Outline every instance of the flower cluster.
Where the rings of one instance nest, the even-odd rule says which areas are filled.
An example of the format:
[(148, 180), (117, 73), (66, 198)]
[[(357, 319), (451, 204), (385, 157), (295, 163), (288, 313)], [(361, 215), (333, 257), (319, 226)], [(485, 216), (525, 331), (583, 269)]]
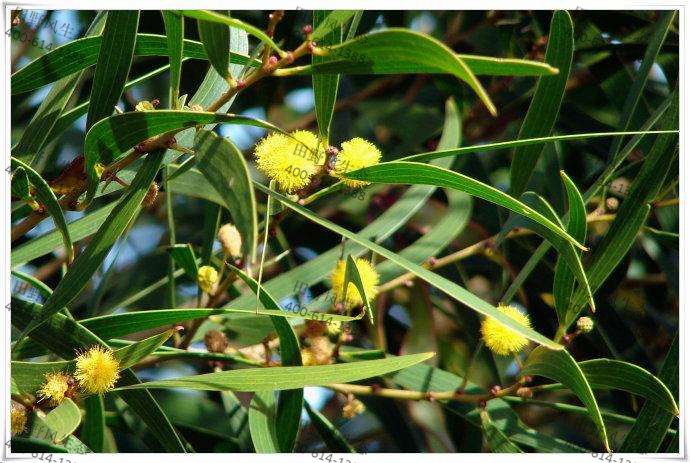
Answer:
[(75, 370), (73, 376), (65, 372), (52, 372), (45, 374), (44, 382), (37, 392), (41, 401), (46, 401), (49, 406), (55, 407), (61, 404), (66, 397), (75, 397), (78, 388), (89, 394), (102, 394), (114, 388), (119, 376), (120, 365), (112, 351), (107, 348), (97, 345), (77, 355)]
[[(290, 136), (277, 133), (271, 134), (260, 141), (255, 148), (255, 156), (258, 169), (271, 179), (276, 181), (280, 188), (287, 193), (292, 193), (303, 189), (310, 185), (314, 176), (322, 171), (322, 166), (326, 165), (326, 153), (317, 136), (311, 132), (301, 130), (293, 132)], [(344, 181), (349, 188), (359, 188), (368, 184), (368, 182), (344, 178), (345, 173), (376, 164), (380, 161), (381, 152), (374, 144), (361, 138), (354, 138), (341, 144), (342, 148), (337, 154), (328, 158), (327, 170), (333, 176)]]
[(218, 281), (219, 278), (218, 273), (213, 267), (209, 266), (203, 266), (199, 268), (197, 276), (198, 284), (202, 291), (210, 294), (214, 292), (214, 287)]
[[(518, 352), (524, 348), (528, 343), (527, 338), (493, 318), (486, 317), (481, 325), (481, 333), (484, 342), (491, 351), (499, 355), (507, 355)], [(529, 318), (515, 307), (502, 304), (498, 306), (498, 310), (515, 321), (520, 325), (529, 328), (530, 324)]]
[[(346, 268), (346, 260), (339, 260), (331, 275), (331, 281), (334, 294), (338, 296), (338, 300), (344, 299), (345, 309), (348, 309), (365, 304), (354, 282), (350, 280), (344, 297), (341, 297), (344, 291)], [(363, 258), (359, 258), (354, 261), (361, 278), (364, 291), (369, 303), (375, 298), (378, 292), (379, 276), (371, 262)]]

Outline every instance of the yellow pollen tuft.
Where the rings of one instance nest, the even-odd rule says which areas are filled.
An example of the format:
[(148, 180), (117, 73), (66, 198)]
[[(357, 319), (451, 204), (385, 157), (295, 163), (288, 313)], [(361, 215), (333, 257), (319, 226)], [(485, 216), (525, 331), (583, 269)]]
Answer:
[(57, 406), (65, 399), (65, 394), (69, 388), (69, 384), (70, 376), (61, 372), (55, 373), (47, 373), (45, 376), (45, 382), (38, 391), (38, 394), (41, 398), (41, 400), (47, 400), (50, 406)]
[(336, 177), (341, 178), (348, 187), (353, 188), (357, 188), (365, 186), (370, 182), (349, 179), (342, 177), (343, 173), (354, 171), (359, 169), (377, 164), (380, 160), (381, 156), (381, 152), (373, 143), (361, 138), (354, 138), (341, 144), (342, 150), (338, 153), (336, 162), (333, 168), (333, 173)]
[[(507, 355), (518, 352), (528, 345), (528, 339), (493, 318), (488, 317), (483, 320), (481, 327), (481, 331), (483, 340), (489, 349), (493, 352), (499, 355)], [(497, 309), (521, 325), (528, 328), (531, 326), (529, 318), (515, 307), (500, 304)]]
[(27, 418), (26, 412), (23, 407), (13, 405), (12, 403), (11, 408), (11, 433), (13, 436), (22, 434), (26, 428)]
[(199, 287), (206, 293), (212, 293), (214, 285), (218, 282), (218, 273), (213, 267), (209, 266), (203, 266), (199, 268), (197, 278)]
[(282, 190), (289, 193), (305, 188), (309, 185), (313, 176), (317, 171), (317, 167), (324, 164), (326, 158), (324, 149), (317, 136), (309, 131), (300, 130), (292, 133), (292, 138), (279, 133), (274, 133), (261, 140), (255, 147), (255, 155), (258, 169), (269, 178), (276, 181)]
[(93, 393), (102, 394), (113, 388), (119, 378), (119, 363), (110, 350), (100, 346), (93, 346), (87, 351), (79, 355), (76, 360), (76, 366), (75, 377), (82, 389), (88, 393)]
[[(346, 260), (339, 260), (335, 267), (331, 276), (332, 289), (334, 293), (334, 301), (343, 303), (346, 309), (363, 305), (364, 303), (354, 282), (350, 280), (344, 299), (343, 294), (345, 280)], [(363, 288), (369, 302), (373, 300), (378, 293), (379, 276), (374, 267), (369, 261), (363, 258), (359, 258), (355, 260), (356, 266), (362, 280)]]

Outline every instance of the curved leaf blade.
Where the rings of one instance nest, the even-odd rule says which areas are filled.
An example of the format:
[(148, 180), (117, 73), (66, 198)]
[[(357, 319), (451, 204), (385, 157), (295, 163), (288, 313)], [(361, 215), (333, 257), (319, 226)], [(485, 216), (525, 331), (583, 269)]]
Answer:
[(197, 162), (198, 167), (208, 181), (223, 199), (226, 208), (230, 211), (235, 225), (238, 229), (242, 237), (242, 250), (246, 261), (254, 262), (258, 238), (258, 228), (257, 209), (255, 196), (248, 167), (243, 155), (232, 142), (210, 131), (201, 129), (198, 133), (195, 142)]
[[(211, 22), (201, 19), (197, 19), (197, 24), (199, 36), (210, 62), (218, 74), (225, 78), (229, 76), (230, 36), (230, 31), (227, 25), (216, 22)], [(183, 17), (178, 16), (181, 20)]]
[[(173, 109), (179, 109), (179, 91), (181, 76), (181, 68), (184, 52), (183, 53), (184, 43), (184, 18), (171, 12), (166, 10), (162, 10), (162, 14), (164, 22), (167, 40), (168, 50), (168, 55), (170, 59), (170, 79), (169, 106)], [(137, 51), (135, 46), (135, 56)], [(139, 42), (137, 36), (137, 43)], [(228, 54), (228, 60), (230, 55)]]
[(532, 351), (521, 373), (523, 375), (539, 375), (559, 382), (563, 384), (576, 394), (589, 411), (589, 415), (597, 428), (599, 436), (607, 452), (611, 452), (605, 426), (595, 397), (588, 381), (580, 367), (566, 350), (549, 350), (539, 346)]
[(75, 403), (69, 398), (65, 398), (61, 404), (46, 415), (43, 422), (55, 433), (54, 441), (58, 442), (61, 441), (73, 432), (74, 432), (81, 422), (81, 412)]
[[(315, 104), (315, 110), (320, 136), (324, 143), (328, 144), (330, 129), (335, 103), (337, 97), (340, 74), (332, 75), (320, 75), (314, 74), (312, 77), (312, 82)], [(329, 22), (334, 14), (342, 12), (342, 10), (332, 12), (320, 10), (315, 10), (313, 13), (313, 25), (317, 28), (312, 35), (312, 39), (323, 37), (322, 44), (328, 46), (339, 44), (342, 40), (342, 23), (338, 24), (329, 31), (325, 31), (320, 35), (316, 34), (329, 27)], [(316, 55), (312, 55), (312, 65), (329, 61), (329, 57), (324, 57)], [(346, 19), (349, 19), (349, 14)]]
[(86, 125), (87, 131), (98, 121), (111, 115), (123, 92), (133, 58), (139, 19), (139, 11), (111, 10), (108, 15), (104, 29), (94, 76)]
[(392, 28), (360, 36), (328, 49), (325, 56), (332, 57), (344, 57), (344, 61), (352, 61), (365, 63), (366, 74), (393, 73), (426, 73), (433, 70), (451, 74), (468, 84), (477, 94), (492, 115), (497, 115), (496, 109), (482, 85), (461, 57), (457, 55), (443, 43), (432, 37), (406, 29)]
[[(540, 78), (525, 119), (519, 133), (518, 138), (529, 138), (548, 135), (551, 131), (558, 115), (570, 72), (574, 46), (572, 19), (567, 11), (556, 11), (553, 15), (550, 28), (550, 32), (545, 59), (548, 64), (558, 69), (560, 74), (553, 76), (544, 76)], [(515, 197), (519, 197), (526, 189), (535, 166), (542, 151), (542, 147), (538, 145), (520, 148), (515, 150), (511, 164), (510, 187), (510, 194)]]
[(281, 453), (276, 430), (276, 415), (277, 403), (274, 391), (258, 391), (254, 395), (249, 406), (249, 425), (252, 442), (257, 453)]
[(11, 157), (11, 165), (15, 168), (22, 168), (28, 178), (35, 188), (36, 196), (46, 209), (53, 219), (57, 229), (61, 234), (69, 262), (71, 262), (74, 256), (74, 251), (71, 236), (61, 206), (60, 206), (54, 193), (42, 176), (29, 166), (19, 160)]
[(581, 249), (585, 248), (556, 224), (528, 206), (497, 189), (464, 175), (439, 167), (420, 163), (401, 161), (383, 163), (344, 174), (349, 178), (375, 183), (396, 184), (420, 184), (442, 186), (456, 189), (488, 201), (528, 218)]

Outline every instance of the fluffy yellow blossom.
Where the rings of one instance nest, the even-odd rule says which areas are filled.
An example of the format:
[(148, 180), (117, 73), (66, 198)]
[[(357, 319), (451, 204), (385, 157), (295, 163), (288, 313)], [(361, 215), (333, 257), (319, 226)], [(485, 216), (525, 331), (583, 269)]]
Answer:
[(199, 287), (201, 288), (203, 292), (210, 293), (213, 291), (213, 286), (217, 283), (218, 279), (218, 274), (214, 267), (208, 266), (203, 266), (199, 268), (197, 278)]
[(310, 338), (310, 346), (301, 350), (302, 362), (304, 366), (323, 365), (332, 363), (332, 358), (335, 347), (326, 336), (319, 336), (318, 337)]
[[(354, 282), (350, 281), (343, 302), (343, 293), (345, 280), (346, 260), (339, 260), (335, 267), (331, 276), (331, 281), (335, 299), (338, 302), (342, 302), (347, 309), (365, 304), (364, 303)], [(359, 257), (355, 262), (362, 281), (365, 294), (370, 302), (375, 298), (378, 292), (378, 288), (379, 276), (374, 267), (368, 260)]]
[(292, 133), (292, 138), (279, 133), (274, 133), (261, 140), (255, 148), (255, 155), (258, 169), (271, 179), (276, 181), (282, 190), (289, 193), (302, 189), (309, 185), (312, 177), (317, 172), (317, 166), (325, 164), (325, 152), (316, 135), (309, 131), (299, 130)]
[(69, 388), (70, 376), (61, 372), (57, 372), (55, 373), (47, 373), (45, 376), (45, 383), (38, 389), (38, 394), (42, 400), (47, 400), (50, 406), (57, 406), (64, 400), (65, 394)]
[(76, 366), (75, 377), (82, 389), (89, 393), (94, 393), (101, 394), (113, 388), (119, 377), (119, 363), (110, 350), (100, 346), (93, 346), (87, 351), (79, 355), (76, 360)]
[(27, 418), (26, 412), (24, 408), (13, 404), (11, 406), (11, 432), (12, 436), (22, 434), (26, 428)]
[[(499, 355), (506, 355), (517, 352), (524, 348), (528, 343), (527, 338), (502, 324), (493, 318), (488, 317), (483, 320), (481, 327), (482, 338), (489, 349), (493, 352)], [(528, 317), (513, 306), (507, 306), (502, 304), (498, 306), (498, 310), (512, 319), (524, 327), (530, 327), (530, 322)]]
[(241, 235), (235, 226), (229, 223), (220, 227), (218, 234), (218, 238), (222, 246), (224, 254), (225, 254), (234, 258), (239, 258), (242, 254), (241, 250), (242, 242)]
[(381, 157), (381, 152), (373, 143), (361, 138), (354, 138), (341, 144), (342, 150), (337, 154), (337, 159), (333, 167), (333, 175), (342, 179), (347, 186), (351, 188), (358, 188), (369, 184), (369, 182), (349, 179), (342, 177), (342, 174), (377, 164)]
[(343, 417), (347, 419), (351, 419), (365, 411), (365, 407), (363, 403), (357, 399), (353, 399), (346, 404), (343, 408), (342, 413), (343, 413)]

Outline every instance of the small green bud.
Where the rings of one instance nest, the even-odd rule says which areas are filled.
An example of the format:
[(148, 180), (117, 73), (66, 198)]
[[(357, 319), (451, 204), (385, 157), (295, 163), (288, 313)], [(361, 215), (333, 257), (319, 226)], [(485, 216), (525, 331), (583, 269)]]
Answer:
[(577, 321), (576, 323), (577, 329), (583, 333), (587, 333), (591, 332), (594, 327), (594, 321), (589, 317), (580, 317)]

